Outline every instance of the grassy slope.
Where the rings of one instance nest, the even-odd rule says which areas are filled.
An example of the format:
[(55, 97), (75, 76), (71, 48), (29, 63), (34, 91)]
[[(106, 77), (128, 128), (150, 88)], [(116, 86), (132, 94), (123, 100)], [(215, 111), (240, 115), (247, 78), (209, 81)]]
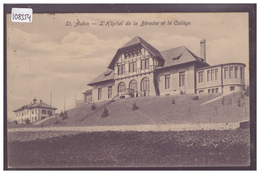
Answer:
[[(248, 108), (248, 97), (243, 96), (242, 103), (242, 107), (238, 107), (237, 100), (241, 97), (240, 93), (236, 93), (224, 97), (224, 106), (221, 99), (214, 101), (205, 105), (200, 105), (220, 95), (216, 94), (198, 95), (200, 100), (192, 100), (195, 95), (162, 96), (158, 97), (149, 97), (139, 98), (121, 99), (111, 103), (106, 107), (109, 115), (103, 119), (101, 116), (104, 109), (93, 111), (91, 109), (91, 105), (86, 105), (79, 108), (75, 108), (68, 111), (68, 119), (59, 124), (63, 126), (108, 125), (124, 125), (157, 124), (182, 123), (204, 123), (235, 122), (249, 119)], [(140, 109), (133, 111), (132, 109), (134, 102)], [(99, 102), (101, 103), (96, 103), (97, 107), (101, 106), (106, 102)], [(175, 104), (172, 104), (172, 99), (175, 99)]]
[[(15, 141), (15, 137), (8, 139), (13, 141), (8, 142), (8, 165), (15, 168), (38, 167), (120, 167), (126, 166), (129, 167), (157, 167), (208, 166), (244, 166), (249, 165), (250, 159), (250, 142), (249, 129), (235, 129), (237, 130), (213, 131), (193, 131), (171, 132), (105, 132), (79, 133), (75, 135), (69, 135), (43, 139), (30, 140), (25, 132), (14, 133), (9, 135), (28, 140), (24, 142)], [(30, 132), (37, 137), (50, 137), (56, 132)]]

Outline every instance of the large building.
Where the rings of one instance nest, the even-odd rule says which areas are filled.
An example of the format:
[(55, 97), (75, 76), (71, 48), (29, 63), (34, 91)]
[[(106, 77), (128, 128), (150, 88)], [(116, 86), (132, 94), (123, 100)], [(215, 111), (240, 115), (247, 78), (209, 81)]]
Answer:
[(92, 87), (92, 91), (88, 90), (84, 94), (88, 102), (94, 102), (106, 100), (116, 97), (123, 98), (132, 97), (164, 95), (185, 94), (210, 93), (223, 93), (231, 91), (236, 91), (244, 89), (245, 83), (244, 72), (245, 64), (241, 63), (232, 63), (210, 66), (206, 61), (206, 40), (202, 40), (200, 43), (200, 48), (201, 56), (197, 56), (184, 46), (179, 47), (163, 51), (159, 51), (151, 45), (141, 38), (137, 36), (120, 48), (119, 48), (108, 66), (108, 70), (103, 73), (89, 83), (88, 85)]
[(27, 105), (25, 105), (20, 108), (13, 111), (14, 113), (15, 111), (15, 121), (19, 124), (27, 123), (26, 122), (26, 120), (29, 120), (30, 123), (36, 122), (50, 116), (55, 115), (55, 110), (57, 110), (57, 108), (52, 107), (42, 102), (42, 100), (41, 99), (39, 103), (35, 98), (33, 101), (34, 102)]

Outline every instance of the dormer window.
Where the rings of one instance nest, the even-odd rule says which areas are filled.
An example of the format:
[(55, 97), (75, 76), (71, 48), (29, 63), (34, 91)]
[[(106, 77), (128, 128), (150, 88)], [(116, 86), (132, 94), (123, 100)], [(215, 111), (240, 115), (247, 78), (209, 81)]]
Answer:
[(176, 57), (172, 58), (172, 60), (178, 60), (182, 55), (182, 54)]

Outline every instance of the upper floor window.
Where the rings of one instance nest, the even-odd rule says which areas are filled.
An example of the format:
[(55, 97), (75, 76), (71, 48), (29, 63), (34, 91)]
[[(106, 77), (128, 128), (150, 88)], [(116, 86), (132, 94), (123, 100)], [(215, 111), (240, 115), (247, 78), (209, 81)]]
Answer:
[(143, 58), (141, 61), (141, 70), (144, 70), (145, 68), (145, 60)]
[(207, 81), (209, 81), (210, 75), (210, 70), (207, 70)]
[(229, 67), (229, 78), (232, 79), (233, 77), (233, 67)]
[(185, 72), (180, 72), (179, 75), (179, 87), (185, 86)]
[(170, 87), (170, 74), (166, 75), (165, 76), (165, 89), (169, 89)]
[(234, 70), (234, 78), (237, 78), (237, 75), (238, 67), (235, 67)]
[(145, 69), (149, 69), (149, 58), (147, 59), (145, 59)]
[(215, 69), (215, 80), (217, 80), (218, 70), (219, 69)]
[(227, 77), (228, 67), (225, 67), (224, 70), (224, 79), (228, 78)]
[(201, 72), (199, 72), (199, 79), (198, 79), (200, 84), (202, 81), (203, 83), (203, 71)]
[(213, 80), (214, 76), (214, 69), (212, 69), (211, 72), (211, 82)]
[(129, 64), (129, 72), (132, 73), (133, 71), (133, 63), (131, 61)]
[(243, 67), (240, 67), (240, 77), (242, 80), (243, 76)]
[(42, 110), (42, 114), (46, 114), (46, 110)]
[(133, 62), (133, 72), (136, 72), (137, 70), (137, 62)]

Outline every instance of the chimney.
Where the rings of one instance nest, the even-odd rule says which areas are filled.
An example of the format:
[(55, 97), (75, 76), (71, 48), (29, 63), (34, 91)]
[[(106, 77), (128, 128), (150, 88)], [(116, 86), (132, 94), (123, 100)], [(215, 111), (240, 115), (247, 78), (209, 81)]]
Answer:
[(35, 104), (37, 100), (38, 99), (34, 98), (33, 103)]
[(203, 61), (206, 62), (206, 39), (204, 39), (200, 41), (200, 57), (204, 59)]

